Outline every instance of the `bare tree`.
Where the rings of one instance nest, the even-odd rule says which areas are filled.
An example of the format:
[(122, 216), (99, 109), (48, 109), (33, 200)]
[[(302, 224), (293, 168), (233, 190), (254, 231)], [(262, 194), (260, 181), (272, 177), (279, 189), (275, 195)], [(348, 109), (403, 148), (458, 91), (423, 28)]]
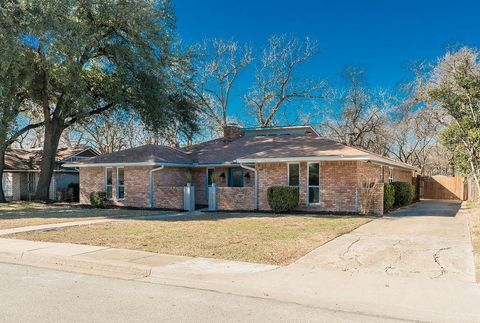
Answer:
[(252, 51), (251, 47), (247, 45), (239, 45), (238, 41), (230, 40), (213, 39), (205, 42), (200, 50), (201, 54), (196, 66), (196, 72), (192, 79), (185, 80), (185, 84), (195, 101), (201, 108), (206, 122), (216, 130), (221, 130), (230, 120), (229, 109), (232, 92), (240, 72), (246, 68), (253, 60)]
[(302, 42), (295, 38), (289, 37), (285, 35), (273, 36), (269, 38), (267, 48), (263, 49), (262, 57), (256, 72), (253, 84), (244, 98), (248, 113), (252, 114), (260, 127), (267, 127), (273, 125), (280, 114), (280, 110), (285, 107), (294, 102), (301, 102), (305, 100), (317, 100), (323, 97), (321, 91), (325, 86), (325, 82), (299, 81), (295, 78), (298, 73), (300, 67), (314, 56), (317, 51), (317, 43), (307, 38)]
[(334, 93), (330, 108), (326, 110), (322, 121), (319, 126), (322, 133), (331, 138), (350, 146), (366, 149), (384, 155), (386, 152), (386, 130), (385, 126), (391, 106), (391, 99), (387, 94), (382, 91), (375, 91), (367, 88), (364, 83), (364, 70), (356, 67), (350, 67), (344, 70), (344, 76), (348, 84), (348, 89), (341, 91), (332, 91)]
[[(439, 149), (440, 141), (439, 137), (440, 131), (443, 127), (445, 115), (441, 111), (430, 106), (423, 106), (416, 109), (414, 105), (410, 105), (408, 98), (405, 105), (407, 106), (401, 114), (391, 116), (388, 127), (388, 136), (390, 144), (386, 146), (390, 155), (401, 161), (418, 167), (423, 175), (429, 172), (428, 168), (441, 168), (442, 166), (436, 165), (432, 165), (433, 160), (431, 155), (437, 149)], [(443, 164), (445, 161), (437, 160)]]

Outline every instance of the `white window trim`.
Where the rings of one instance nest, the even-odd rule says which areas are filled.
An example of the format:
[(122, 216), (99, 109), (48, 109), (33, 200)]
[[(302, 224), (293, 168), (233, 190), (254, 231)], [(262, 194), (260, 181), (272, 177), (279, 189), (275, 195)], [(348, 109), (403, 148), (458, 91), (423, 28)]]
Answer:
[(382, 165), (380, 165), (380, 183), (385, 183), (384, 170), (384, 166)]
[[(300, 162), (288, 162), (287, 165), (287, 186), (291, 186), (300, 188), (300, 181), (301, 183), (300, 174)], [(291, 164), (295, 164), (299, 166), (298, 168), (299, 170), (299, 182), (297, 186), (291, 185), (290, 184), (290, 166)]]
[[(112, 194), (111, 198), (108, 198), (108, 196), (106, 196), (107, 200), (113, 200), (113, 167), (105, 167), (105, 176), (104, 180), (105, 186), (104, 185), (105, 195), (107, 195), (108, 190), (108, 186), (111, 186), (112, 188)], [(111, 169), (112, 171), (112, 184), (110, 185), (107, 184), (108, 174), (108, 169)]]
[(393, 167), (389, 167), (389, 183), (392, 183), (394, 180), (394, 169)]
[[(125, 171), (124, 167), (117, 167), (116, 170), (116, 193), (115, 191), (116, 199), (119, 201), (121, 201), (125, 199)], [(119, 185), (119, 169), (123, 169), (124, 175), (124, 183), (123, 185)], [(123, 198), (119, 198), (119, 187), (122, 186), (123, 186), (124, 193), (124, 197)]]
[[(307, 205), (317, 206), (321, 204), (321, 196), (320, 192), (321, 182), (321, 163), (319, 162), (308, 162), (307, 165), (307, 177), (306, 181), (307, 189)], [(312, 164), (318, 164), (319, 166), (318, 172), (319, 171), (318, 175), (319, 181), (319, 185), (317, 186), (310, 186), (309, 183), (309, 173), (310, 175), (309, 166)], [(315, 203), (309, 203), (310, 199), (309, 196), (310, 192), (309, 188), (311, 187), (315, 188), (318, 187), (319, 191), (319, 202)]]

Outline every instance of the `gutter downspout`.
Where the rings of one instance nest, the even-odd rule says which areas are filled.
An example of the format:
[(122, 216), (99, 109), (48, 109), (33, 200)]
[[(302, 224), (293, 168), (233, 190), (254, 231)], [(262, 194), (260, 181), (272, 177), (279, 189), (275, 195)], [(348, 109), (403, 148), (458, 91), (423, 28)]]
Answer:
[(258, 174), (256, 169), (248, 166), (246, 166), (240, 163), (240, 167), (251, 171), (254, 172), (255, 183), (254, 188), (254, 209), (257, 210), (258, 210)]
[(149, 170), (149, 207), (152, 208), (153, 208), (153, 172), (159, 171), (163, 169), (165, 167), (163, 166)]

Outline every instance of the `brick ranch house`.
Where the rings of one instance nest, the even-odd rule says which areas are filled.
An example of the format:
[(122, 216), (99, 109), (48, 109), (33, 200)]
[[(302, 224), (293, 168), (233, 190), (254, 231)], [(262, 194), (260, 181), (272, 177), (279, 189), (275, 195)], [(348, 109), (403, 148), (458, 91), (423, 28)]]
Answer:
[(157, 145), (147, 145), (96, 157), (67, 165), (80, 169), (80, 202), (88, 205), (91, 192), (104, 191), (112, 204), (122, 206), (163, 208), (168, 209), (183, 209), (184, 189), (189, 174), (191, 175), (197, 209), (208, 205), (209, 189), (212, 185), (212, 177), (216, 178), (215, 190), (216, 210), (252, 210), (268, 211), (267, 188), (277, 185), (290, 185), (299, 187), (300, 201), (299, 210), (327, 212), (369, 213), (383, 214), (383, 182), (402, 181), (411, 183), (415, 167), (362, 150), (350, 147), (322, 137), (310, 126), (260, 128), (240, 128), (234, 125), (225, 126), (224, 137), (180, 149)]

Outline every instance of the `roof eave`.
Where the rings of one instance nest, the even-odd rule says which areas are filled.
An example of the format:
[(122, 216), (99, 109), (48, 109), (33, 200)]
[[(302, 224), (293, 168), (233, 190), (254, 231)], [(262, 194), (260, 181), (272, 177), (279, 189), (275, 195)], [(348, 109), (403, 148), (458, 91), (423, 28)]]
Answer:
[(266, 163), (281, 162), (285, 162), (326, 161), (368, 161), (386, 165), (391, 166), (412, 170), (419, 171), (416, 167), (403, 163), (375, 157), (371, 156), (318, 156), (314, 157), (294, 157), (272, 158), (251, 158), (237, 159), (236, 162), (239, 163)]

